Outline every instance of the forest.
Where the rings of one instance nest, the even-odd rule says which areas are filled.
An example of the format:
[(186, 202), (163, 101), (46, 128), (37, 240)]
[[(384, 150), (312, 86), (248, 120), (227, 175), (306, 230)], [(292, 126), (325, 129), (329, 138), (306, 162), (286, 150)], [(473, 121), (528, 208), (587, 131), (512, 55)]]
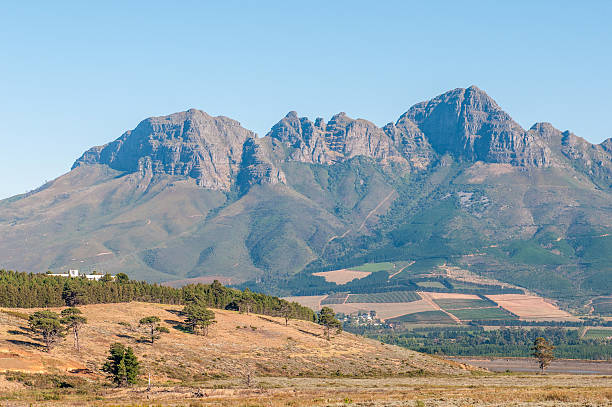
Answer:
[(114, 277), (105, 276), (98, 281), (87, 279), (83, 277), (73, 278), (0, 270), (0, 306), (14, 308), (35, 308), (107, 303), (117, 303), (135, 301), (170, 304), (186, 304), (196, 299), (210, 307), (220, 309), (240, 309), (244, 304), (248, 304), (248, 308), (255, 313), (274, 316), (279, 314), (283, 307), (289, 307), (291, 318), (314, 321), (314, 312), (309, 308), (268, 295), (251, 292), (248, 288), (243, 291), (223, 286), (216, 280), (211, 284), (202, 284), (188, 285), (179, 289), (140, 281), (129, 280), (128, 276), (122, 273)]

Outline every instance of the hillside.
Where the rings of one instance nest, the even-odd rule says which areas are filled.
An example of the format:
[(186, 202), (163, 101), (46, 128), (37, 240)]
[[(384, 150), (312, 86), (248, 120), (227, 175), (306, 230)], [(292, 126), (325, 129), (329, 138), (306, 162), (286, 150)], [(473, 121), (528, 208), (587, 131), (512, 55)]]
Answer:
[(133, 278), (159, 282), (192, 279), (205, 283), (215, 279), (282, 295), (299, 294), (309, 286), (335, 290), (312, 273), (351, 267), (374, 261), (411, 262), (458, 267), (565, 301), (587, 302), (590, 297), (611, 294), (612, 223), (612, 141), (594, 145), (568, 131), (561, 131), (546, 123), (537, 123), (526, 131), (485, 92), (473, 86), (466, 89), (456, 89), (412, 107), (397, 120), (381, 128), (368, 121), (339, 113), (328, 120), (304, 118), (291, 111), (261, 138), (231, 119), (195, 110), (147, 119), (111, 143), (90, 149), (79, 158), (68, 173), (27, 194), (0, 201), (0, 257), (3, 267), (38, 272), (70, 268), (127, 273)]
[[(286, 327), (283, 318), (242, 314), (234, 311), (214, 310), (217, 323), (212, 326), (208, 336), (194, 335), (181, 329), (182, 318), (177, 314), (181, 307), (159, 304), (134, 302), (126, 304), (99, 304), (79, 307), (88, 321), (80, 333), (82, 352), (77, 354), (70, 336), (47, 354), (41, 344), (29, 334), (26, 321), (15, 316), (14, 312), (32, 313), (33, 309), (0, 311), (0, 370), (14, 370), (30, 373), (53, 373), (72, 374), (93, 379), (104, 379), (99, 369), (106, 359), (111, 342), (121, 342), (132, 347), (140, 359), (145, 372), (150, 371), (155, 383), (163, 383), (167, 381), (198, 382), (214, 378), (241, 378), (249, 371), (255, 376), (315, 377), (344, 376), (372, 377), (383, 376), (402, 376), (428, 373), (462, 375), (470, 372), (463, 366), (394, 346), (386, 345), (348, 333), (335, 334), (330, 342), (324, 338), (322, 328), (314, 323), (292, 319)], [(146, 332), (137, 326), (140, 319), (152, 315), (158, 316), (170, 332), (162, 335), (153, 345), (140, 339)]]

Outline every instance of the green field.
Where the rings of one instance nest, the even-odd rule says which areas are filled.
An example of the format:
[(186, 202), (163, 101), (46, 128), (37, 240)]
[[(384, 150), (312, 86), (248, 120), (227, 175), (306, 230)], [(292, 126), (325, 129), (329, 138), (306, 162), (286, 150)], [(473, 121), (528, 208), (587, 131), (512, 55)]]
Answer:
[(454, 315), (461, 320), (506, 320), (515, 319), (515, 317), (507, 311), (496, 307), (491, 308), (465, 309), (452, 310), (448, 312)]
[(481, 299), (435, 299), (434, 302), (439, 306), (445, 310), (454, 310), (476, 308), (482, 308), (496, 306), (493, 302), (487, 300)]
[(393, 303), (410, 302), (420, 300), (421, 298), (416, 292), (410, 291), (397, 291), (393, 292), (376, 293), (364, 294), (351, 294), (346, 302), (349, 303)]
[(605, 297), (603, 298), (595, 299), (592, 304), (595, 312), (601, 315), (612, 315), (612, 297)]
[(401, 316), (386, 320), (387, 323), (427, 323), (450, 324), (455, 324), (455, 321), (442, 311), (423, 311), (425, 312), (420, 312)]
[(427, 288), (437, 288), (444, 289), (446, 288), (441, 282), (437, 281), (420, 281), (418, 282), (415, 283), (420, 287)]
[(586, 339), (596, 339), (612, 337), (612, 329), (594, 329), (590, 328), (586, 333), (583, 338)]
[(370, 272), (374, 272), (392, 270), (394, 269), (394, 263), (388, 262), (381, 262), (379, 263), (367, 263), (360, 266), (354, 267), (349, 267), (350, 271), (351, 270)]

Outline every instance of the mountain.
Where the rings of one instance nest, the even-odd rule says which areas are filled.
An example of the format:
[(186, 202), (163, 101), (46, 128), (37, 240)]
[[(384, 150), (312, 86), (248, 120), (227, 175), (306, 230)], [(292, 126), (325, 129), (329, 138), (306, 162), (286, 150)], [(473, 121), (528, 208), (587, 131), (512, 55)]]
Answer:
[(75, 268), (108, 272), (127, 272), (132, 277), (156, 281), (221, 279), (230, 283), (247, 283), (275, 293), (290, 293), (297, 284), (311, 284), (311, 272), (356, 265), (370, 261), (426, 260), (454, 265), (562, 299), (612, 293), (612, 139), (594, 145), (568, 131), (561, 131), (544, 122), (524, 130), (484, 92), (475, 87), (456, 89), (410, 108), (394, 122), (381, 128), (364, 119), (354, 119), (341, 112), (329, 120), (301, 117), (292, 110), (261, 138), (231, 119), (195, 110), (147, 119), (114, 141), (84, 152), (68, 173), (30, 193), (0, 201), (0, 264), (5, 267), (37, 272)]

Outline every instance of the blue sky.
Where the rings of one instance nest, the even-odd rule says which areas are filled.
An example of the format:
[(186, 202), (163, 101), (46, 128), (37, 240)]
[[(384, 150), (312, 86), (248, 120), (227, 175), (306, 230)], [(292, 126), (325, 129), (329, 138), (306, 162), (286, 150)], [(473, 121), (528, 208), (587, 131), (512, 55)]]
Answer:
[(27, 191), (66, 172), (85, 149), (111, 141), (146, 117), (166, 114), (194, 107), (215, 115), (229, 116), (262, 135), (291, 109), (302, 115), (327, 118), (342, 110), (350, 116), (366, 118), (379, 125), (394, 121), (413, 104), (451, 89), (474, 84), (487, 92), (525, 128), (543, 120), (597, 143), (612, 136), (612, 1), (545, 1), (331, 2), (204, 1), (148, 2), (3, 2), (0, 6), (0, 126), (1, 149), (0, 198)]

